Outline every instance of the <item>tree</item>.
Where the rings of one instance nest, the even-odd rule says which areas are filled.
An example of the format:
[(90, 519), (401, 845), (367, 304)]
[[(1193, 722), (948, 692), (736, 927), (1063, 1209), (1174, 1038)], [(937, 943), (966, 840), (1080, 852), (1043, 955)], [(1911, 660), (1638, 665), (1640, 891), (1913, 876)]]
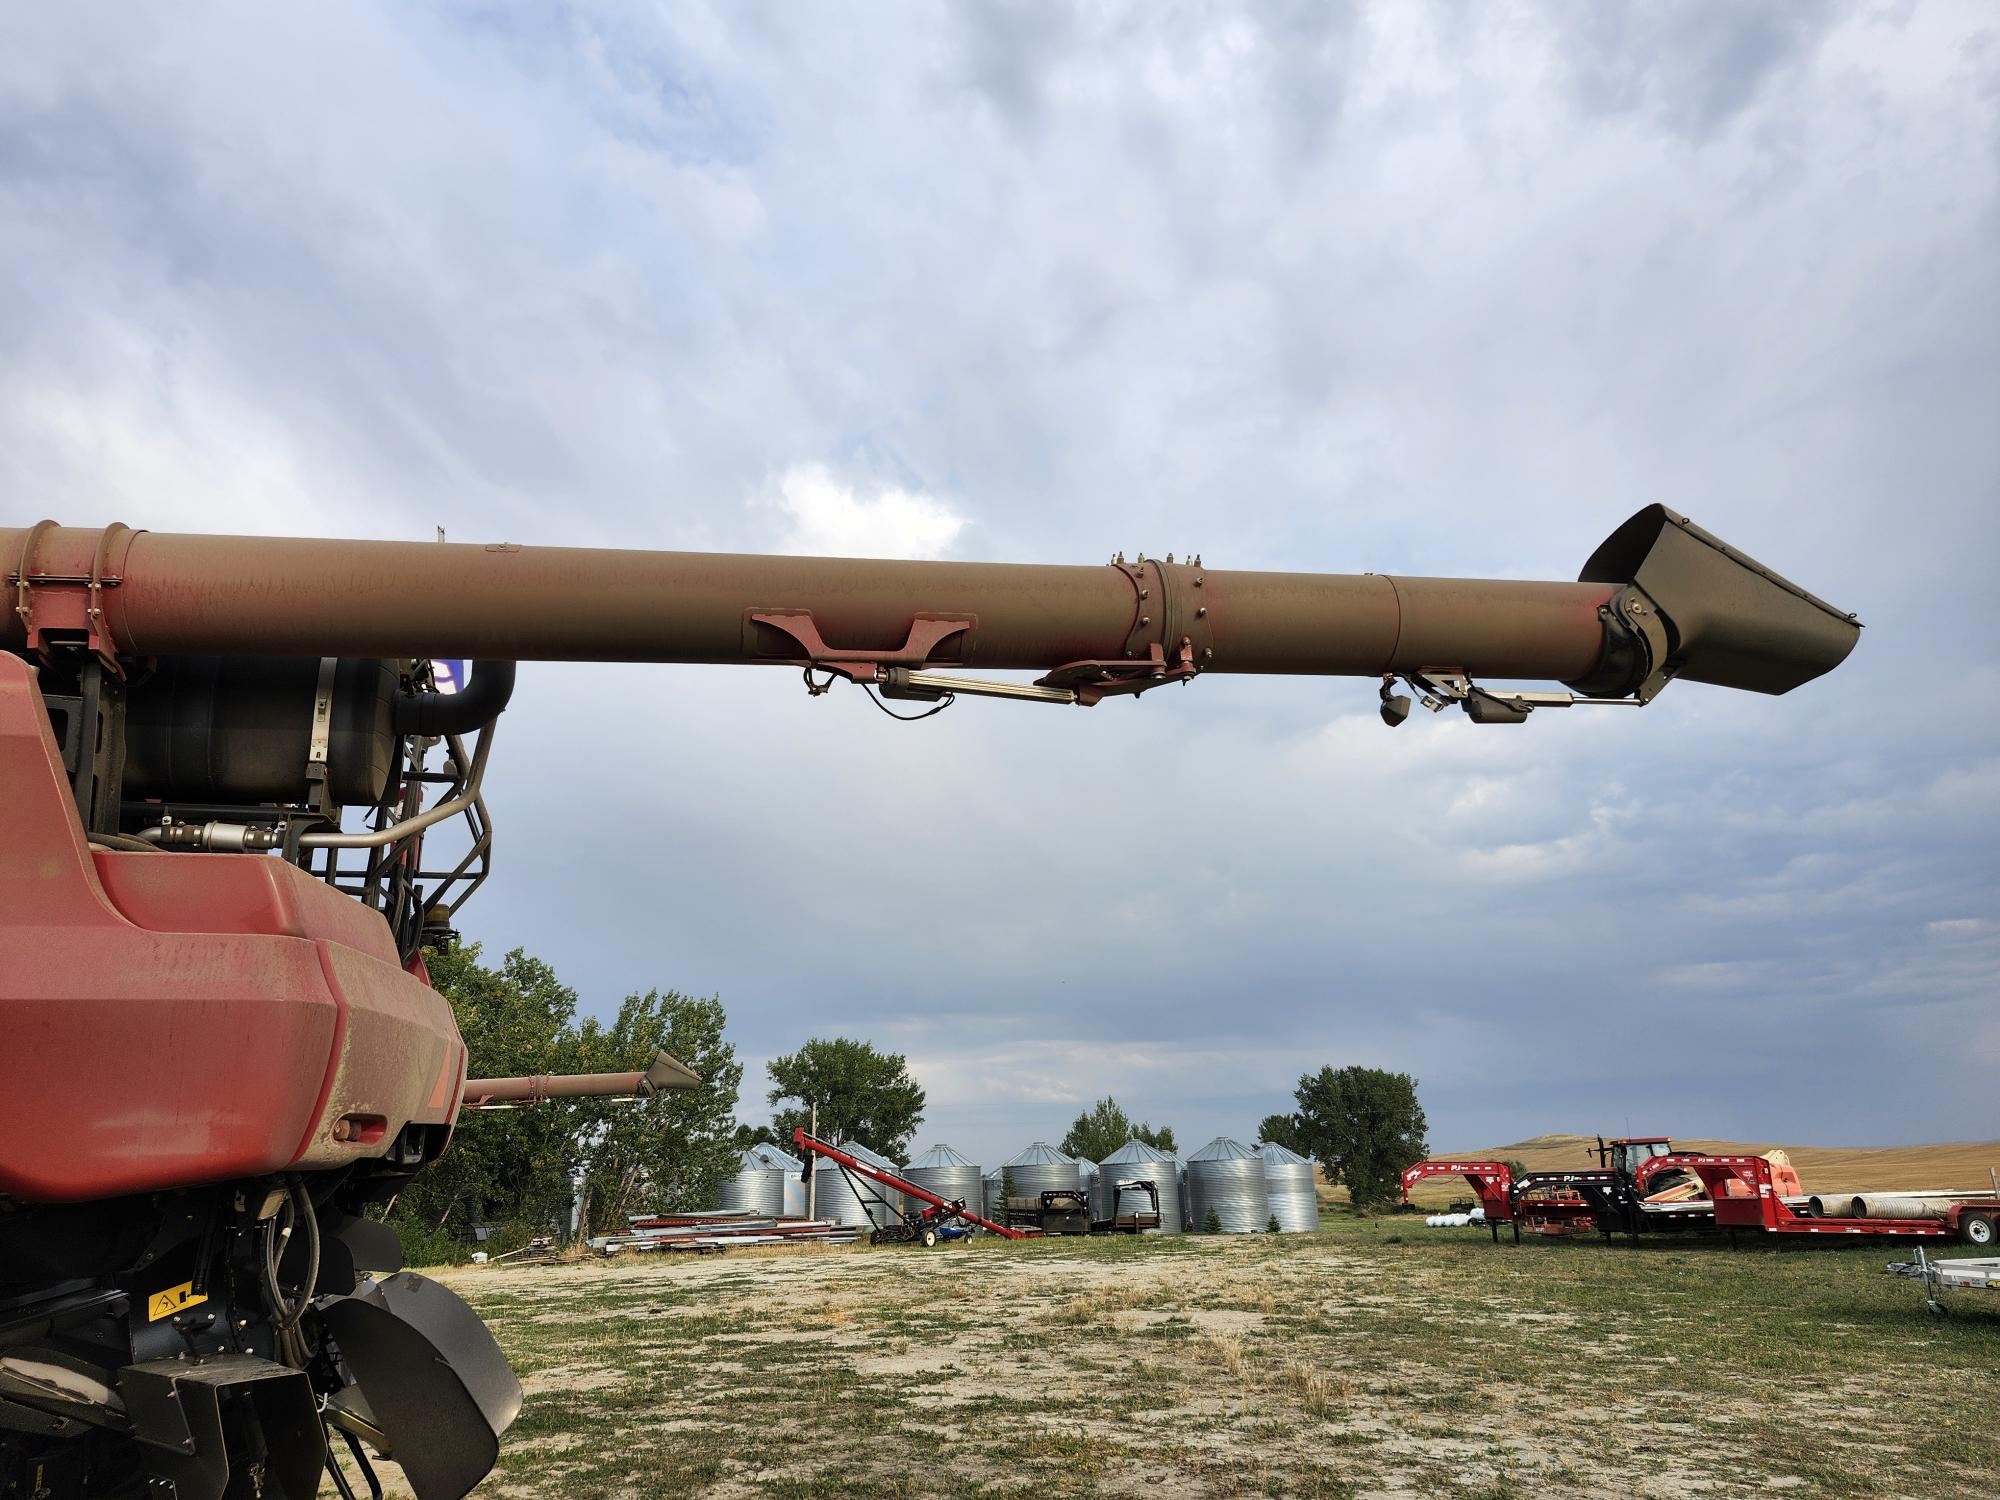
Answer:
[(390, 1221), (429, 1251), (443, 1247), (439, 1236), (463, 1240), (475, 1222), (517, 1222), (536, 1234), (566, 1230), (576, 1178), (583, 1178), (585, 1227), (619, 1222), (631, 1209), (700, 1206), (711, 1201), (731, 1162), (730, 1131), (742, 1069), (722, 1034), (725, 1018), (721, 1002), (656, 991), (628, 997), (609, 1027), (593, 1019), (576, 1022), (577, 996), (547, 964), (515, 948), (494, 969), (483, 964), (478, 945), (460, 945), (426, 957), (433, 984), (452, 1004), (474, 1076), (642, 1070), (662, 1047), (684, 1060), (707, 1084), (703, 1089), (665, 1092), (644, 1101), (586, 1100), (466, 1115), (444, 1156), (409, 1183), (395, 1201)]
[(1218, 1234), (1223, 1231), (1218, 1209), (1212, 1207), (1207, 1211), (1202, 1228), (1205, 1234)]
[(705, 1084), (701, 1089), (661, 1091), (642, 1101), (596, 1100), (580, 1102), (578, 1123), (587, 1140), (580, 1220), (587, 1232), (623, 1227), (630, 1213), (680, 1211), (713, 1205), (735, 1162), (734, 1115), (743, 1068), (723, 1034), (727, 1016), (720, 1001), (654, 990), (626, 997), (610, 1027), (586, 1019), (577, 1035), (579, 1066), (586, 1071), (618, 1071), (642, 1067), (661, 1049), (682, 1060)]
[(1427, 1155), (1427, 1123), (1411, 1075), (1363, 1067), (1328, 1068), (1301, 1077), (1297, 1091), (1299, 1129), (1311, 1155), (1325, 1168), (1329, 1181), (1344, 1181), (1357, 1208), (1385, 1202), (1397, 1194), (1401, 1170)]
[[(559, 1107), (472, 1113), (463, 1117), (446, 1154), (403, 1188), (394, 1205), (394, 1221), (433, 1237), (467, 1238), (474, 1223), (524, 1220), (553, 1228), (568, 1208), (572, 1174), (580, 1162), (580, 1145), (573, 1113)], [(433, 986), (451, 1003), (474, 1076), (508, 1076), (575, 1071), (575, 991), (561, 983), (550, 966), (516, 948), (495, 969), (483, 965), (478, 945), (462, 945), (427, 956)]]
[(774, 1128), (768, 1125), (757, 1125), (737, 1124), (732, 1134), (730, 1143), (733, 1150), (739, 1154), (761, 1144), (776, 1146), (789, 1154), (792, 1149), (792, 1142), (788, 1139), (780, 1141)]
[(1130, 1140), (1137, 1140), (1171, 1155), (1177, 1150), (1174, 1135), (1170, 1127), (1155, 1129), (1143, 1122), (1135, 1124), (1113, 1098), (1106, 1097), (1076, 1118), (1058, 1148), (1068, 1155), (1099, 1162)]
[(780, 1141), (790, 1142), (794, 1128), (810, 1126), (813, 1104), (818, 1105), (818, 1134), (821, 1139), (859, 1142), (894, 1159), (902, 1160), (923, 1118), (926, 1092), (910, 1077), (904, 1055), (881, 1052), (868, 1043), (845, 1038), (808, 1040), (797, 1052), (771, 1061), (766, 1067), (774, 1085), (767, 1096), (772, 1105), (796, 1099), (798, 1106), (778, 1110), (772, 1123)]
[(1301, 1129), (1299, 1116), (1295, 1112), (1267, 1115), (1259, 1125), (1257, 1139), (1261, 1142), (1279, 1145), (1300, 1155), (1311, 1155)]

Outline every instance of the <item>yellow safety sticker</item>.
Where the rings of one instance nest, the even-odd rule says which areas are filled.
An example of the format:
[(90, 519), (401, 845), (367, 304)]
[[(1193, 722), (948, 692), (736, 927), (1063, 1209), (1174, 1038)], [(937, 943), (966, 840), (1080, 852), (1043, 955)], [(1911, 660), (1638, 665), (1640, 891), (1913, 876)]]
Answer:
[(152, 1294), (148, 1300), (148, 1321), (158, 1321), (190, 1307), (206, 1302), (208, 1298), (207, 1293), (195, 1294), (193, 1282), (189, 1281)]

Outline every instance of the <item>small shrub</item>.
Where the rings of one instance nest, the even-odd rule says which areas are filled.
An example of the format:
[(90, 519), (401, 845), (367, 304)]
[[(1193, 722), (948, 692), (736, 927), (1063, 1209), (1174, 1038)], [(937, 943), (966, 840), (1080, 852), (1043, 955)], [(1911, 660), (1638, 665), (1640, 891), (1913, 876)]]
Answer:
[(1223, 1232), (1218, 1210), (1212, 1206), (1208, 1211), (1204, 1222), (1203, 1229), (1206, 1234), (1218, 1234)]
[(1269, 1217), (1266, 1228), (1266, 1232), (1272, 1234), (1277, 1234), (1281, 1232), (1280, 1222), (1277, 1216), (1274, 1214)]
[(449, 1231), (405, 1219), (392, 1222), (401, 1245), (405, 1265), (415, 1267), (461, 1264), (466, 1261), (468, 1252)]

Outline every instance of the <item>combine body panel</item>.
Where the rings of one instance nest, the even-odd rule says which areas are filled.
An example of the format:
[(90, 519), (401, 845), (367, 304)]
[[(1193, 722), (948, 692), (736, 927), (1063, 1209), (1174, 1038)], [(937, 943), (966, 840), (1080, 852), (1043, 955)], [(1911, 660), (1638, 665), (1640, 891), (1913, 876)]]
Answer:
[(188, 871), (177, 857), (91, 848), (80, 827), (60, 759), (25, 663), (3, 653), (0, 660), (0, 960), (0, 1010), (10, 1063), (0, 1102), (0, 1193), (27, 1203), (98, 1199), (344, 1163), (375, 1154), (411, 1124), (426, 1129), (424, 1148), (435, 1156), (455, 1115), (467, 1059), (448, 1003), (401, 966), (382, 917), (282, 861), (216, 858)]
[[(1384, 721), (1456, 706), (1477, 724), (1519, 724), (1540, 709), (1647, 704), (1676, 678), (1781, 694), (1836, 667), (1857, 641), (1858, 623), (1659, 506), (1622, 525), (1570, 583), (1230, 571), (1168, 556), (1085, 568), (150, 534), (126, 527), (0, 526), (0, 1038), (0, 1392), (0, 1495), (305, 1493), (329, 1458), (329, 1430), (371, 1483), (362, 1443), (399, 1459), (419, 1500), (456, 1500), (489, 1466), (521, 1393), (479, 1321), (447, 1291), (402, 1272), (394, 1235), (366, 1215), (444, 1149), (460, 1110), (695, 1082), (683, 1070), (580, 1080), (467, 1079), (466, 1051), (424, 965), (490, 867), (492, 835), (482, 784), (519, 659), (765, 665), (800, 669), (815, 696), (840, 679), (886, 698), (943, 705), (966, 695), (1088, 706), (1217, 673), (1377, 676)], [(973, 1216), (897, 1178), (923, 1225)], [(449, 821), (470, 851), (433, 867), (425, 838)], [(471, 682), (440, 692), (431, 659), (473, 659)]]

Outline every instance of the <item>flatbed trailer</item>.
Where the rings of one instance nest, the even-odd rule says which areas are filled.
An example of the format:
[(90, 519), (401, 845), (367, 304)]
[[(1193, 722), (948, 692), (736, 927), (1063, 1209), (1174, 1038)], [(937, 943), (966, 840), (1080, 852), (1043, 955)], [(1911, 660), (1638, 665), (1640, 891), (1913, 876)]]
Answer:
[(1758, 1155), (1705, 1155), (1680, 1158), (1679, 1164), (1698, 1175), (1708, 1189), (1718, 1227), (1728, 1232), (1733, 1245), (1741, 1232), (1830, 1237), (1870, 1237), (1961, 1242), (1982, 1246), (1992, 1246), (2000, 1221), (2000, 1199), (1975, 1198), (1956, 1202), (1938, 1216), (1918, 1218), (1844, 1217), (1813, 1215), (1809, 1202), (1779, 1194), (1769, 1161)]

